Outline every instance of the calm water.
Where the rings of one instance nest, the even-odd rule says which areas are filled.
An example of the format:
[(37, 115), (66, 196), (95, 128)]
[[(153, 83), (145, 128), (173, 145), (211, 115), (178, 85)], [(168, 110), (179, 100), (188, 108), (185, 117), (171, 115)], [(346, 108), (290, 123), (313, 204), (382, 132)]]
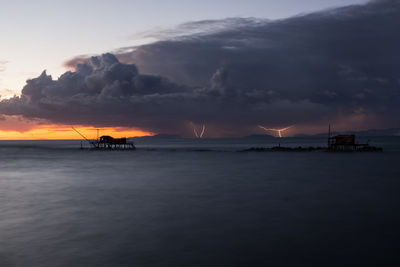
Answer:
[[(241, 153), (234, 151), (253, 146), (275, 145), (277, 141), (221, 140), (158, 140), (138, 141), (138, 151), (89, 151), (76, 149), (80, 143), (75, 141), (0, 142), (0, 266), (400, 266), (400, 230), (400, 138), (374, 138), (375, 144), (385, 147), (384, 153), (347, 153), (305, 152), (289, 153), (285, 152)], [(324, 139), (281, 139), (282, 144), (295, 146), (302, 144), (323, 145)]]

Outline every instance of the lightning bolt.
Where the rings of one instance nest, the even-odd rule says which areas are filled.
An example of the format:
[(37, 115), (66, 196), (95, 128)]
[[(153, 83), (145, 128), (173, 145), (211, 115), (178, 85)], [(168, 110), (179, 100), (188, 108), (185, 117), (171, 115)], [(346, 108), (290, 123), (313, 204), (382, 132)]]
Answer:
[(203, 124), (202, 129), (200, 136), (200, 138), (202, 138), (205, 132), (206, 126), (205, 128), (205, 124)]
[(203, 138), (203, 137), (205, 133), (206, 128), (205, 124), (202, 125), (202, 129), (199, 135), (198, 131), (196, 130), (196, 126), (192, 121), (191, 123), (195, 137), (198, 138)]
[(194, 123), (191, 122), (193, 128), (193, 132), (194, 132), (196, 138), (199, 138), (199, 135), (198, 134), (195, 126)]
[(282, 138), (282, 132), (287, 130), (295, 126), (292, 126), (294, 125), (285, 128), (279, 129), (272, 129), (264, 127), (260, 125), (258, 125), (258, 127), (266, 131), (273, 131), (278, 132), (279, 137)]

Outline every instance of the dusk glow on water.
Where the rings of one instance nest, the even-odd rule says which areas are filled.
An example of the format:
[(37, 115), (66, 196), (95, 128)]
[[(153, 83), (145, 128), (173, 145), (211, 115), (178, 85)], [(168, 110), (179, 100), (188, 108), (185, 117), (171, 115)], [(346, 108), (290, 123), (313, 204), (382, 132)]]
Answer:
[[(380, 138), (377, 143), (394, 149), (381, 153), (367, 153), (285, 152), (245, 153), (236, 151), (255, 144), (241, 141), (195, 141), (181, 140), (137, 141), (137, 151), (101, 151), (79, 150), (79, 141), (35, 141), (18, 143), (11, 141), (0, 143), (0, 194), (2, 200), (0, 230), (0, 266), (233, 266), (291, 266), (303, 263), (337, 267), (345, 260), (348, 265), (366, 264), (379, 265), (382, 261), (398, 262), (397, 244), (400, 219), (397, 210), (400, 186), (400, 169), (396, 167), (400, 154), (400, 139)], [(288, 144), (305, 143), (304, 139), (284, 140)], [(256, 145), (274, 145), (264, 141)], [(315, 144), (324, 140), (307, 140)]]

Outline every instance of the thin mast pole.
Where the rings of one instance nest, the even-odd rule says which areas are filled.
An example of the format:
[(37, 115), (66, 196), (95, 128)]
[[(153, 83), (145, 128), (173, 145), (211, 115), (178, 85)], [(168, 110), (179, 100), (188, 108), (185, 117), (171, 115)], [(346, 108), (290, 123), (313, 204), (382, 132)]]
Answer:
[(88, 142), (93, 146), (95, 146), (93, 142), (92, 142), (88, 139), (86, 137), (73, 127), (71, 128), (76, 132)]

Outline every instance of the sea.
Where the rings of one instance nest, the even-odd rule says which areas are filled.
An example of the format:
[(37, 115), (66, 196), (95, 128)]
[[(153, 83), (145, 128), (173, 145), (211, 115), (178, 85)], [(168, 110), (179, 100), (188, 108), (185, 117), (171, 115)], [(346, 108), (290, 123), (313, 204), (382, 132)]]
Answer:
[(142, 138), (135, 140), (137, 149), (133, 151), (99, 151), (80, 148), (80, 141), (0, 141), (0, 266), (238, 266), (400, 266), (400, 137), (369, 137), (370, 144), (384, 148), (382, 152), (331, 153), (322, 151), (302, 152), (242, 152), (251, 147), (291, 146), (326, 146), (326, 137), (305, 138), (229, 139), (170, 139)]

